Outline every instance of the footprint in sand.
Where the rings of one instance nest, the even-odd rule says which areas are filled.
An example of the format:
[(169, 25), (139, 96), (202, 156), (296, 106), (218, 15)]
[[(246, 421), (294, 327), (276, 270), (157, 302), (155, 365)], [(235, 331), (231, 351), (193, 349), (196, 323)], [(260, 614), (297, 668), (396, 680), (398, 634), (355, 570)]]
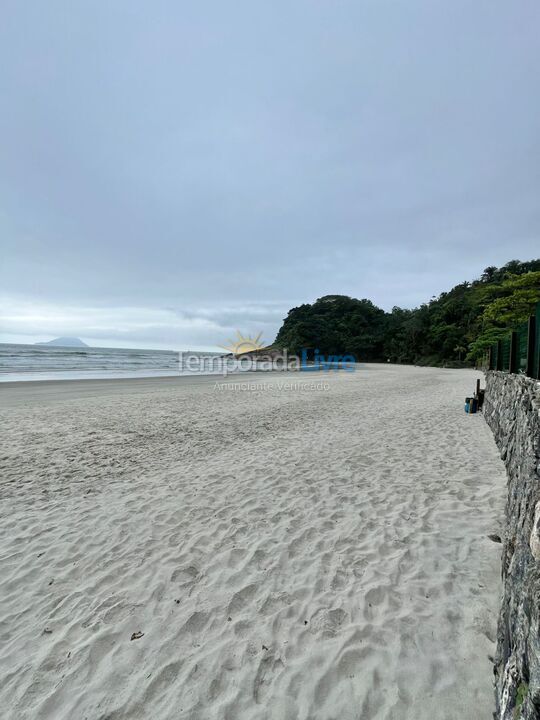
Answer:
[(199, 573), (198, 569), (194, 566), (189, 566), (184, 568), (180, 568), (174, 571), (171, 576), (171, 582), (177, 583), (183, 585), (195, 582), (198, 579)]
[(349, 617), (345, 610), (338, 608), (331, 609), (323, 608), (316, 611), (312, 616), (309, 622), (309, 629), (312, 634), (321, 634), (327, 637), (331, 637), (335, 636), (342, 625), (348, 621)]

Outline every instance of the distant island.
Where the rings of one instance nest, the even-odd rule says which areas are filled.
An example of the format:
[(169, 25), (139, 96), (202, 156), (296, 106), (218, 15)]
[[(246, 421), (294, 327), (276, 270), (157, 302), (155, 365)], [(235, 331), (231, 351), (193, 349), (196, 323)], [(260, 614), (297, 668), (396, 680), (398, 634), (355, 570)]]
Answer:
[(90, 347), (80, 339), (75, 337), (60, 337), (50, 341), (40, 342), (34, 343), (37, 345), (47, 345), (69, 347)]

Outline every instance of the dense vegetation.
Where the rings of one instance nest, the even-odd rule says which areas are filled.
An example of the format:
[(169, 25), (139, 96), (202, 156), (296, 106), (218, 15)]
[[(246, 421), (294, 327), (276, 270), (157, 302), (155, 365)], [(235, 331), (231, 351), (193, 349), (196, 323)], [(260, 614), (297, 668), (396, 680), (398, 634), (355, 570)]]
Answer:
[(325, 354), (352, 354), (360, 361), (384, 361), (436, 365), (452, 365), (469, 364), (480, 361), (485, 354), (486, 348), (529, 317), (540, 298), (540, 259), (527, 262), (511, 261), (501, 268), (487, 267), (480, 278), (471, 282), (464, 282), (415, 309), (403, 309), (395, 306), (389, 314), (366, 299), (359, 300), (340, 295), (331, 295), (320, 298), (314, 304), (304, 304), (290, 310), (276, 338), (274, 345), (298, 354), (304, 347)]

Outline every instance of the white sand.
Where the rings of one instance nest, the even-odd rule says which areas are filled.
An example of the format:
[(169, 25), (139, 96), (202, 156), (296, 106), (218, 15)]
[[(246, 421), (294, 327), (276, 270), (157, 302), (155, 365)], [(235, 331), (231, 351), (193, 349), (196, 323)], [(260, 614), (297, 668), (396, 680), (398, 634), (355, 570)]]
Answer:
[(493, 705), (491, 665), (499, 592), (500, 547), (485, 536), (500, 529), (506, 479), (492, 437), (481, 415), (465, 416), (462, 398), (473, 390), (477, 372), (368, 365), (351, 376), (293, 375), (298, 382), (328, 381), (329, 391), (279, 390), (283, 376), (264, 377), (272, 389), (248, 392), (214, 391), (214, 381), (125, 381), (1, 387), (3, 429), (1, 459), (0, 714), (10, 720), (217, 719), (221, 720), (490, 719)]

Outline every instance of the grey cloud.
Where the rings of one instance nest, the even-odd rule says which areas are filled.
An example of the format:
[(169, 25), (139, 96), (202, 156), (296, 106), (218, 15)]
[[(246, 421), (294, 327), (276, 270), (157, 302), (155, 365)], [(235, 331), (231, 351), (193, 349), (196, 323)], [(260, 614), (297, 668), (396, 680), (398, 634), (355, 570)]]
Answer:
[[(540, 8), (534, 0), (521, 3), (410, 0), (391, 3), (350, 0), (339, 3), (210, 3), (156, 2), (149, 12), (147, 4), (125, 0), (113, 4), (52, 1), (45, 4), (5, 1), (0, 29), (0, 92), (8, 101), (0, 119), (0, 237), (2, 244), (2, 291), (11, 300), (64, 308), (96, 308), (104, 312), (137, 306), (159, 314), (164, 308), (212, 322), (220, 328), (264, 325), (265, 332), (275, 333), (288, 307), (334, 292), (370, 298), (383, 307), (416, 305), (456, 283), (479, 274), (485, 266), (539, 254), (540, 139), (538, 134), (540, 70), (540, 47), (536, 39)], [(146, 342), (167, 342), (167, 327), (145, 332)]]

